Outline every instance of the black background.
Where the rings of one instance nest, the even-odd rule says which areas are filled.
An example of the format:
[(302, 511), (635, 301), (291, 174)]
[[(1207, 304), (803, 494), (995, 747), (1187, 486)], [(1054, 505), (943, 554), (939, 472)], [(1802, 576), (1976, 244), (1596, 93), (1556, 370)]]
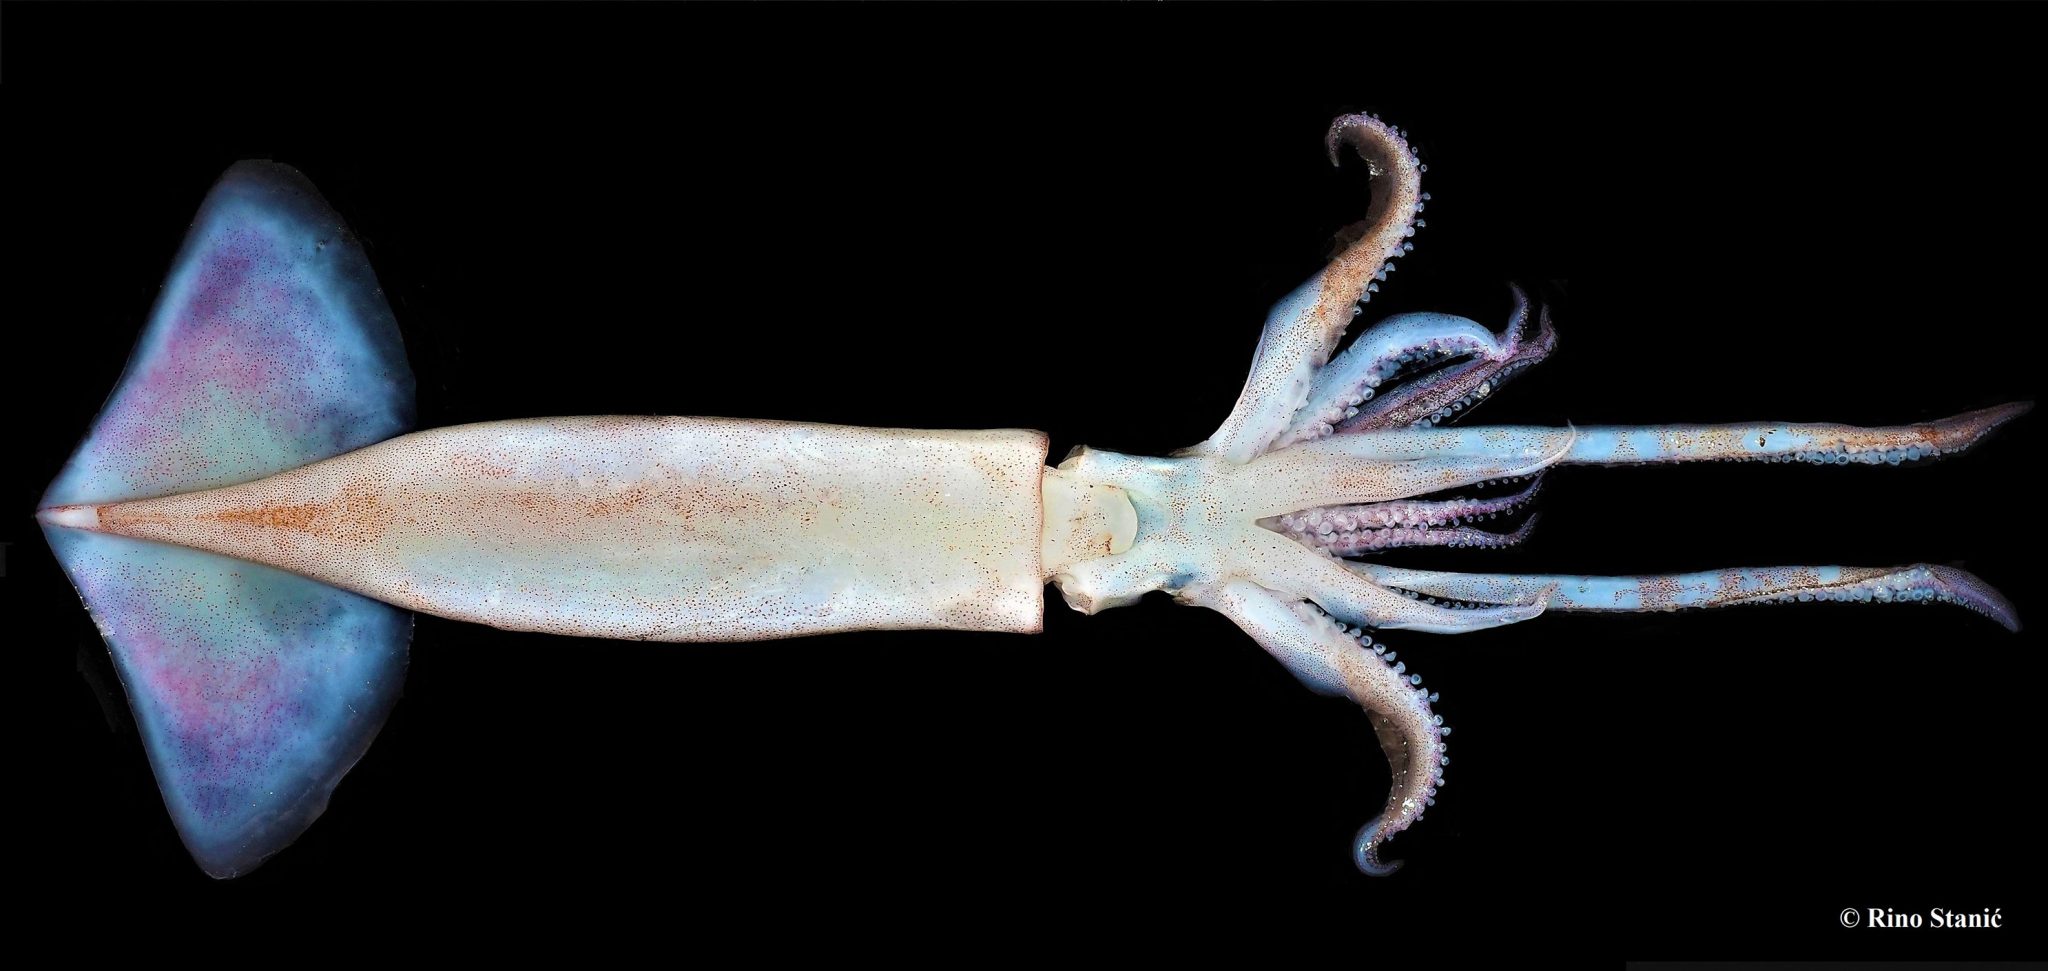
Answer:
[[(1352, 870), (1348, 839), (1383, 799), (1386, 765), (1356, 708), (1310, 695), (1221, 616), (1157, 599), (1087, 618), (1050, 599), (1043, 636), (873, 632), (752, 645), (645, 645), (520, 634), (420, 617), (404, 701), (317, 825), (254, 875), (221, 885), (190, 865), (163, 810), (104, 649), (26, 515), (105, 395), (199, 199), (234, 159), (269, 157), (302, 169), (362, 236), (403, 327), (420, 383), (421, 425), (595, 412), (724, 415), (884, 426), (1046, 428), (1056, 459), (1077, 443), (1153, 455), (1206, 437), (1237, 395), (1266, 306), (1316, 269), (1331, 232), (1363, 212), (1363, 174), (1327, 166), (1319, 138), (1332, 115), (1371, 108), (1413, 132), (1429, 173), (1429, 224), (1371, 311), (1442, 310), (1497, 324), (1515, 279), (1555, 305), (1561, 348), (1481, 412), (1479, 422), (1916, 421), (2037, 395), (2043, 185), (2019, 19), (1988, 8), (1874, 7), (304, 7), (63, 8), (9, 4), (5, 55), (12, 448), (6, 539), (18, 831), (35, 836), (15, 872), (48, 904), (311, 920), (323, 904), (531, 906), (558, 920), (660, 908), (661, 933), (710, 936), (744, 915), (794, 925), (852, 915), (873, 935), (912, 939), (960, 919), (1031, 922), (989, 943), (1052, 939), (1073, 926), (1221, 917), (1203, 930), (1256, 929), (1279, 908), (1283, 938), (1462, 949), (1563, 944), (1595, 957), (1993, 956), (2040, 951), (2038, 798), (2040, 642), (1955, 608), (1825, 605), (1625, 617), (1554, 616), (1478, 635), (1388, 637), (1442, 694), (1456, 758), (1440, 806), (1391, 846), (1410, 866), (1385, 881)], [(1959, 459), (1911, 469), (1746, 466), (1554, 472), (1526, 548), (1401, 556), (1400, 562), (1482, 570), (1630, 572), (1803, 562), (1963, 564), (2042, 620), (2023, 556), (2032, 552), (2038, 415)], [(1846, 908), (2003, 910), (2001, 931), (1843, 930)]]

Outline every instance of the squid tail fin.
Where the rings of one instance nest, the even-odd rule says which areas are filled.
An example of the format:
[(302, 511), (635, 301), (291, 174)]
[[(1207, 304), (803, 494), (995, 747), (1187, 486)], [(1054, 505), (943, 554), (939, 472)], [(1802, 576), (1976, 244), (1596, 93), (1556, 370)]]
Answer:
[(291, 167), (244, 161), (230, 168), (205, 199), (121, 378), (85, 438), (44, 495), (38, 513), (47, 539), (109, 645), (167, 807), (188, 850), (203, 870), (218, 879), (244, 874), (297, 838), (323, 811), (333, 788), (373, 741), (402, 688), (412, 621), (406, 611), (276, 569), (209, 553), (91, 531), (97, 505), (245, 482), (365, 446), (411, 428), (415, 390), (397, 327), (360, 245), (308, 181)]

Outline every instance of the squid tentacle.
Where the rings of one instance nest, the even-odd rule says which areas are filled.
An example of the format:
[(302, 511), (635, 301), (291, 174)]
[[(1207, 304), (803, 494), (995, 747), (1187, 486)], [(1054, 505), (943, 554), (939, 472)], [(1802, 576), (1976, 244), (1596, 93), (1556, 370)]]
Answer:
[(2031, 410), (2032, 404), (2021, 402), (1990, 407), (1939, 420), (1902, 426), (1864, 427), (1830, 423), (1789, 423), (1584, 427), (1563, 463), (1623, 465), (1716, 461), (1766, 461), (1817, 464), (1898, 464), (1960, 453), (1975, 444), (1996, 427)]
[(1430, 706), (1439, 697), (1421, 686), (1420, 676), (1408, 672), (1403, 662), (1361, 630), (1347, 628), (1313, 606), (1249, 581), (1235, 580), (1184, 591), (1181, 599), (1222, 612), (1313, 690), (1323, 694), (1346, 697), (1360, 705), (1370, 717), (1393, 776), (1387, 801), (1380, 813), (1362, 827), (1354, 841), (1353, 860), (1360, 870), (1371, 875), (1391, 875), (1402, 863), (1383, 857), (1385, 842), (1422, 818), (1425, 808), (1432, 806), (1449, 760), (1444, 739), (1451, 731)]
[(1209, 439), (1181, 454), (1212, 455), (1233, 463), (1243, 463), (1268, 450), (1306, 403), (1314, 372), (1327, 363), (1372, 283), (1389, 269), (1389, 261), (1413, 250), (1408, 240), (1414, 233), (1425, 197), (1420, 188), (1421, 163), (1401, 133), (1372, 115), (1354, 114), (1335, 119), (1325, 141), (1334, 165), (1343, 146), (1351, 147), (1371, 171), (1368, 216), (1340, 234), (1344, 244), (1327, 266), (1273, 306), (1268, 315), (1247, 381), (1229, 415)]
[(1934, 421), (1895, 426), (1866, 427), (1831, 423), (1749, 423), (1624, 426), (1507, 426), (1391, 429), (1366, 436), (1340, 435), (1277, 453), (1268, 462), (1300, 454), (1303, 461), (1430, 462), (1443, 466), (1500, 462), (1503, 456), (1556, 454), (1555, 465), (1638, 465), (1712, 461), (1768, 461), (1819, 464), (1896, 464), (1960, 454), (1997, 427), (2032, 410), (2029, 402), (1993, 406)]
[(1892, 568), (1825, 566), (1753, 568), (1637, 576), (1506, 575), (1411, 570), (1363, 563), (1352, 565), (1359, 573), (1388, 588), (1471, 603), (1522, 603), (1539, 596), (1546, 607), (1554, 610), (1644, 612), (1788, 601), (1939, 602), (1963, 606), (2017, 632), (2020, 625), (2012, 604), (1982, 579), (1955, 567), (1921, 564)]

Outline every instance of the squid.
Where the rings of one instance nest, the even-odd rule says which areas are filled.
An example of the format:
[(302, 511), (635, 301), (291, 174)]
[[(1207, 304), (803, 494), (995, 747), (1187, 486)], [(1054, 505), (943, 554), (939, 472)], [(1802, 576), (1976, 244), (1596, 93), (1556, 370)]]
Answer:
[(1529, 621), (1548, 611), (1660, 611), (1788, 601), (1943, 602), (2019, 629), (2012, 605), (1980, 579), (1952, 566), (1793, 566), (1631, 576), (1470, 573), (1390, 567), (1376, 554), (1411, 547), (1502, 548), (1530, 535), (1546, 471), (1561, 466), (1737, 461), (1899, 465), (1957, 455), (2029, 407), (2015, 403), (1915, 425), (1871, 428), (1821, 423), (1555, 427), (1458, 425), (1557, 345), (1551, 313), (1520, 290), (1501, 328), (1442, 313), (1397, 313), (1346, 337), (1424, 228), (1423, 166), (1404, 134), (1371, 114), (1335, 118), (1325, 140), (1333, 164), (1353, 155), (1371, 174), (1366, 218), (1343, 230), (1329, 264), (1271, 308), (1236, 404), (1209, 439), (1161, 458), (1082, 447), (1048, 467), (1048, 436), (1033, 430), (917, 430), (730, 418), (614, 416), (519, 419), (413, 431), (413, 382), (397, 327), (359, 242), (303, 175), (273, 162), (235, 164), (207, 195), (115, 390), (36, 508), (45, 536), (109, 646), (169, 813), (198, 867), (218, 879), (245, 874), (297, 839), (373, 740), (402, 688), (415, 611), (513, 630), (663, 642), (749, 641), (866, 630), (1040, 631), (1047, 584), (1086, 615), (1159, 593), (1224, 614), (1314, 692), (1350, 699), (1362, 709), (1392, 769), (1389, 795), (1350, 846), (1356, 868), (1376, 877), (1399, 869), (1386, 845), (1436, 805), (1451, 761), (1437, 694), (1401, 655), (1406, 635), (1455, 634)]

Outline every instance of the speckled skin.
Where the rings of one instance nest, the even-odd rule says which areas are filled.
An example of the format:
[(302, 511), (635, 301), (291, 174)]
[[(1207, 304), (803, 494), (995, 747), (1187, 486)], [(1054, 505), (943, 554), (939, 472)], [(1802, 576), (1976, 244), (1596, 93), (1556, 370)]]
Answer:
[(492, 422), (422, 431), (244, 485), (99, 507), (99, 530), (199, 548), (271, 565), (413, 610), (505, 628), (584, 636), (663, 641), (753, 640), (862, 629), (935, 628), (1036, 632), (1043, 615), (1040, 488), (1047, 438), (1032, 431), (923, 431), (707, 418), (581, 417)]

